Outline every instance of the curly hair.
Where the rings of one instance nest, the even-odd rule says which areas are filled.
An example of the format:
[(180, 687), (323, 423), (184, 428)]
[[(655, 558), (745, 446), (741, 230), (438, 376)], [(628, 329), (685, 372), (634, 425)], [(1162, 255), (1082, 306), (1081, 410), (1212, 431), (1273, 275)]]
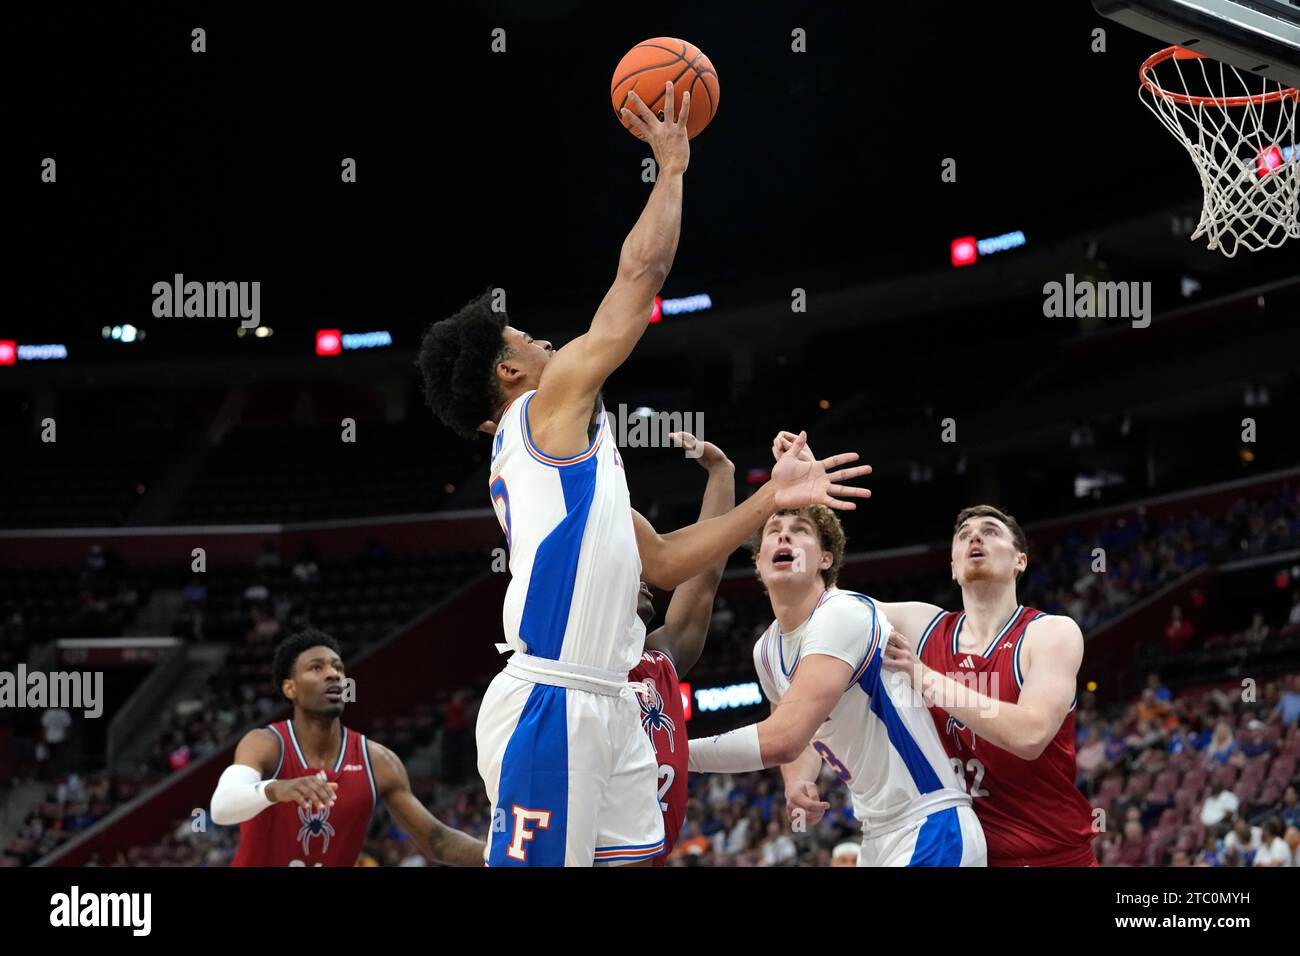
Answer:
[(496, 364), (511, 354), (502, 334), (507, 322), (505, 313), (492, 310), (492, 290), (490, 289), (469, 302), (452, 316), (433, 323), (424, 334), (416, 364), (422, 375), (426, 404), (453, 431), (465, 438), (475, 438), (480, 424), (491, 418), (503, 399), (495, 374)]
[(272, 661), (272, 673), (275, 686), (278, 690), (283, 687), (284, 681), (291, 678), (298, 658), (304, 651), (317, 646), (325, 646), (336, 654), (340, 654), (340, 646), (334, 638), (320, 630), (309, 627), (284, 639), (274, 650)]
[[(821, 549), (831, 554), (832, 560), (830, 566), (820, 571), (825, 587), (835, 588), (842, 565), (847, 541), (841, 521), (833, 510), (823, 505), (813, 505), (797, 509), (784, 509), (774, 512), (773, 517), (780, 515), (795, 515), (808, 519), (816, 528)], [(751, 538), (749, 546), (757, 572), (757, 561), (766, 522)]]

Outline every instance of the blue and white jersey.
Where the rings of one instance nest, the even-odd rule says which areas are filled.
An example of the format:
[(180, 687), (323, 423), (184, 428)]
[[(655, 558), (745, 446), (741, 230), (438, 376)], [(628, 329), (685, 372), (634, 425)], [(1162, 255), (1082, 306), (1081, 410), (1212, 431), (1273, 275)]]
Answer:
[(601, 408), (597, 434), (586, 451), (570, 458), (556, 459), (541, 452), (530, 439), (527, 412), (536, 390), (519, 395), (503, 413), (494, 438), (490, 472), (491, 499), (507, 539), (511, 580), (503, 607), (504, 639), (517, 651), (537, 657), (625, 675), (640, 659), (646, 631), (636, 611), (642, 566), (637, 547), (624, 468), (607, 413)]
[(827, 721), (816, 732), (812, 745), (850, 790), (854, 813), (866, 834), (893, 829), (947, 807), (971, 804), (939, 739), (934, 721), (919, 695), (914, 694), (904, 674), (882, 670), (883, 652), (892, 627), (873, 600), (859, 593), (832, 588), (825, 591), (807, 621), (785, 635), (775, 621), (754, 646), (755, 666), (768, 699), (775, 705), (787, 694), (802, 660), (813, 654), (825, 654), (844, 661), (852, 668), (852, 677)]

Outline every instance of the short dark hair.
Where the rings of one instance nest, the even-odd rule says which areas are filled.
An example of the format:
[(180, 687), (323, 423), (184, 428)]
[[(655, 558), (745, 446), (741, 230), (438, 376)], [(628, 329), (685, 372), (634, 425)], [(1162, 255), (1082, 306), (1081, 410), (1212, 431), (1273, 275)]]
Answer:
[(314, 628), (308, 627), (284, 639), (274, 650), (272, 661), (273, 678), (276, 689), (282, 691), (284, 681), (291, 678), (297, 659), (304, 651), (317, 646), (325, 646), (337, 654), (341, 653), (339, 644), (334, 638), (324, 632)]
[(1013, 537), (1013, 542), (1019, 552), (1028, 553), (1027, 539), (1021, 527), (1014, 517), (991, 505), (983, 504), (964, 508), (957, 516), (953, 532), (954, 537), (965, 522), (971, 518), (980, 517), (991, 517), (1003, 522), (1011, 532)]
[(462, 437), (475, 438), (480, 424), (492, 418), (503, 399), (495, 374), (496, 364), (511, 353), (501, 334), (508, 323), (505, 313), (492, 309), (493, 292), (489, 289), (469, 302), (453, 315), (432, 324), (424, 334), (416, 364), (421, 372), (426, 403), (445, 424)]

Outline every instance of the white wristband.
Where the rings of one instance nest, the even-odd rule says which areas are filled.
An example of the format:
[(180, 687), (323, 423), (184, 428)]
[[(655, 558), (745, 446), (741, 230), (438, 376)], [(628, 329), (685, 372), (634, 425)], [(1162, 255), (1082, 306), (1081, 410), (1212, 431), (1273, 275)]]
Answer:
[(689, 740), (688, 768), (691, 772), (712, 773), (735, 773), (750, 772), (764, 769), (757, 724), (751, 724), (730, 732), (714, 736)]

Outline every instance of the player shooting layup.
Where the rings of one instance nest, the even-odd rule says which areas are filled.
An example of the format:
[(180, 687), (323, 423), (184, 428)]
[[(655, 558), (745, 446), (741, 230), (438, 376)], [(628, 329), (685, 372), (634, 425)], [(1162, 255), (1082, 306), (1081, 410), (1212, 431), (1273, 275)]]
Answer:
[(679, 239), (683, 179), (690, 155), (686, 127), (689, 96), (678, 112), (668, 83), (662, 122), (633, 93), (630, 117), (654, 151), (659, 173), (644, 211), (622, 245), (617, 276), (586, 332), (558, 351), (509, 325), (484, 296), (429, 328), (419, 357), (428, 403), (446, 424), (467, 438), (482, 430), (494, 435), (489, 489), (509, 546), (511, 581), (503, 608), (504, 638), (514, 654), (484, 695), (477, 727), (479, 766), (493, 809), (493, 829), (485, 855), (489, 866), (543, 866), (646, 862), (663, 851), (664, 827), (657, 794), (657, 766), (627, 674), (642, 654), (646, 630), (636, 613), (640, 579), (669, 590), (726, 557), (777, 508), (819, 503), (847, 510), (855, 505), (835, 497), (866, 497), (867, 490), (834, 484), (868, 472), (866, 465), (827, 473), (857, 458), (854, 453), (811, 462), (804, 437), (774, 466), (770, 482), (729, 513), (662, 536), (631, 507), (623, 467), (599, 393), (605, 379), (627, 358), (647, 327), (654, 298), (668, 275)]

